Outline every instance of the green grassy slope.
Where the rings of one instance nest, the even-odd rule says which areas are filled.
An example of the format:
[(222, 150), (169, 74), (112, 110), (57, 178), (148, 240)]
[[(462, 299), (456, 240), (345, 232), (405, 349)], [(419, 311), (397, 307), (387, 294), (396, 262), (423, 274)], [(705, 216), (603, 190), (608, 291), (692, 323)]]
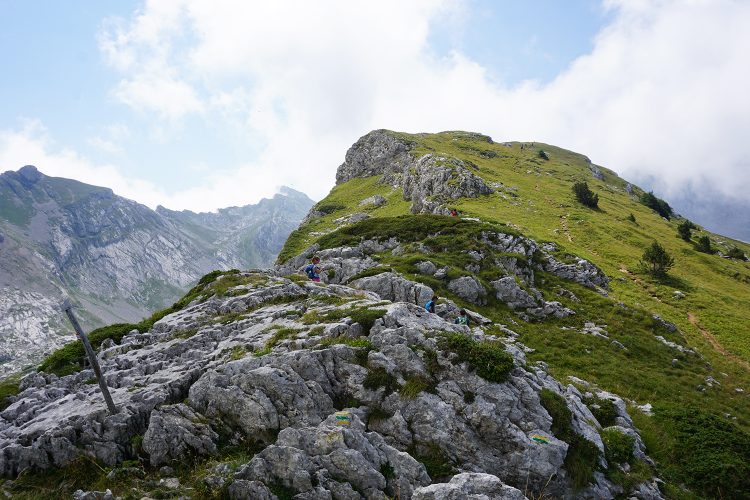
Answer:
[[(454, 206), (465, 216), (506, 224), (539, 241), (553, 241), (566, 250), (594, 262), (613, 278), (611, 296), (618, 300), (641, 304), (680, 326), (697, 346), (712, 350), (711, 344), (703, 339), (699, 326), (708, 331), (724, 349), (739, 358), (750, 360), (750, 263), (697, 252), (692, 245), (678, 238), (676, 230), (679, 219), (667, 221), (636, 200), (641, 190), (635, 188), (632, 196), (624, 192), (627, 182), (603, 168), (604, 181), (595, 180), (589, 170), (587, 157), (549, 145), (537, 143), (522, 150), (520, 143), (512, 143), (511, 147), (470, 139), (463, 135), (443, 133), (429, 135), (397, 134), (418, 145), (412, 152), (419, 155), (431, 152), (470, 161), (479, 167), (478, 175), (490, 183), (503, 183), (496, 194), (476, 199), (461, 199)], [(358, 178), (335, 187), (319, 206), (334, 206), (337, 210), (297, 230), (280, 255), (280, 261), (301, 251), (325, 232), (335, 228), (334, 219), (361, 209), (356, 204), (366, 197), (380, 193), (390, 201), (384, 206), (367, 212), (373, 217), (384, 217), (408, 213), (409, 202), (402, 200), (400, 191), (378, 183), (377, 176), (364, 179)], [(655, 238), (676, 258), (676, 266), (670, 273), (671, 279), (658, 281), (636, 274), (637, 265), (644, 248)], [(576, 202), (571, 192), (571, 184), (584, 179), (600, 197), (599, 210), (591, 210)], [(703, 231), (696, 231), (693, 236), (709, 235), (715, 247), (725, 253), (733, 245), (750, 254), (750, 245)], [(672, 298), (675, 290), (683, 291), (686, 298), (679, 300)], [(550, 161), (544, 161), (538, 154), (541, 149), (549, 153)], [(636, 223), (627, 219), (630, 213), (636, 217)], [(487, 158), (487, 151), (497, 153), (495, 157)], [(695, 317), (694, 323), (689, 320), (689, 312)]]
[[(711, 497), (731, 490), (728, 477), (750, 471), (731, 468), (738, 456), (722, 457), (734, 435), (746, 440), (750, 420), (750, 262), (699, 252), (693, 247), (699, 236), (708, 235), (714, 248), (724, 254), (735, 246), (750, 255), (750, 245), (701, 230), (694, 231), (692, 244), (677, 237), (678, 217), (668, 221), (638, 201), (642, 191), (633, 185), (629, 195), (627, 182), (611, 171), (600, 167), (604, 180), (594, 179), (587, 157), (546, 144), (494, 143), (462, 133), (449, 132), (437, 134), (394, 134), (411, 143), (413, 156), (431, 153), (455, 157), (479, 167), (476, 173), (497, 190), (494, 194), (474, 199), (462, 198), (453, 205), (465, 217), (477, 217), (484, 223), (504, 225), (540, 242), (555, 242), (561, 251), (583, 257), (600, 267), (611, 279), (609, 298), (540, 272), (537, 284), (548, 300), (558, 300), (578, 312), (571, 318), (533, 323), (520, 322), (514, 312), (491, 301), (486, 307), (466, 305), (519, 332), (523, 343), (534, 349), (529, 361), (545, 360), (556, 377), (577, 376), (640, 403), (652, 403), (658, 410), (652, 419), (633, 411), (654, 456), (668, 479)], [(278, 260), (283, 261), (318, 241), (324, 248), (347, 242), (356, 243), (361, 235), (385, 234), (403, 227), (431, 224), (427, 216), (393, 219), (409, 213), (410, 202), (404, 201), (400, 190), (380, 183), (376, 176), (353, 179), (337, 186), (317, 206), (327, 214), (304, 225), (292, 234)], [(439, 229), (440, 250), (426, 255), (412, 254), (395, 258), (388, 252), (375, 256), (384, 268), (394, 268), (414, 280), (421, 281), (461, 304), (439, 281), (418, 274), (414, 264), (427, 259), (462, 275), (466, 250), (472, 245), (460, 231)], [(657, 279), (638, 270), (642, 251), (655, 239), (675, 258), (675, 265), (666, 278)], [(585, 181), (599, 196), (599, 210), (591, 210), (576, 201), (570, 188), (575, 181)], [(610, 337), (627, 346), (626, 352), (606, 340), (576, 333), (588, 321), (607, 326)], [(657, 334), (698, 351), (704, 357), (682, 355), (655, 340)], [(700, 422), (707, 435), (690, 442), (680, 430), (683, 422)], [(366, 211), (373, 219), (343, 228), (333, 220), (349, 214)], [(358, 202), (377, 193), (389, 201), (378, 209), (363, 209)], [(654, 313), (677, 325), (682, 333), (669, 334), (651, 317)], [(571, 290), (582, 300), (578, 304), (553, 293), (560, 284)], [(671, 497), (690, 497), (688, 493), (670, 484), (667, 494)], [(718, 385), (706, 384), (708, 376), (718, 380)], [(541, 158), (540, 149), (548, 153), (548, 160)], [(683, 292), (684, 298), (675, 298), (675, 291)], [(701, 447), (701, 454), (686, 448)]]

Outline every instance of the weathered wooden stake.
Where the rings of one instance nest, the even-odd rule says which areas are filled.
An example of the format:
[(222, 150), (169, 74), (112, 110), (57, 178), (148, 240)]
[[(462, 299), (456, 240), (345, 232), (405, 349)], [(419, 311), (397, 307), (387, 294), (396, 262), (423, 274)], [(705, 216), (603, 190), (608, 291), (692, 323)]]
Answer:
[(77, 335), (83, 344), (91, 365), (97, 378), (101, 390), (110, 413), (113, 415), (117, 414), (117, 410), (112, 399), (105, 381), (102, 376), (101, 370), (95, 353), (87, 337), (73, 313), (70, 301), (66, 299), (63, 303), (63, 309), (68, 317)]

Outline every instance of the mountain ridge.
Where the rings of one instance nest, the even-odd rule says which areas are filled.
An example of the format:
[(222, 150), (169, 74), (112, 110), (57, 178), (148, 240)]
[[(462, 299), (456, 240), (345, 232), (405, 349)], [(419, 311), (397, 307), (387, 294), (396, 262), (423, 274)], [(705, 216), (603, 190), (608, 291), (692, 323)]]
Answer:
[[(94, 331), (100, 360), (120, 411), (109, 417), (75, 343), (45, 359), (44, 370), (24, 377), (0, 414), (0, 471), (15, 481), (2, 489), (25, 499), (66, 478), (56, 493), (109, 488), (118, 496), (186, 495), (199, 498), (403, 498), (444, 500), (483, 495), (489, 498), (743, 498), (750, 489), (750, 373), (737, 359), (747, 358), (745, 331), (750, 276), (747, 261), (729, 257), (729, 241), (698, 228), (688, 242), (676, 236), (679, 218), (664, 219), (639, 201), (642, 191), (582, 155), (539, 143), (493, 143), (486, 135), (458, 132), (413, 135), (375, 130), (351, 147), (331, 194), (316, 204), (286, 242), (274, 271), (219, 271), (205, 276), (181, 301), (141, 323)], [(665, 277), (651, 277), (637, 266), (644, 248), (657, 238), (678, 263)], [(599, 196), (598, 210), (576, 203), (571, 186), (584, 179)], [(321, 257), (321, 283), (311, 282), (300, 270), (314, 256)], [(698, 236), (707, 236), (714, 253), (698, 252)], [(435, 314), (425, 311), (425, 301), (438, 294)], [(466, 310), (470, 325), (456, 323), (460, 309)], [(15, 477), (24, 466), (36, 471)]]
[[(204, 274), (215, 269), (264, 267), (270, 265), (284, 239), (312, 203), (304, 194), (288, 189), (273, 198), (243, 207), (236, 207), (212, 214), (155, 210), (118, 196), (111, 189), (85, 184), (74, 180), (47, 176), (32, 166), (25, 166), (16, 172), (10, 171), (0, 174), (0, 232), (4, 251), (0, 257), (0, 287), (8, 291), (19, 288), (24, 292), (35, 292), (34, 299), (22, 300), (23, 295), (13, 292), (16, 300), (6, 300), (0, 313), (0, 337), (4, 341), (0, 349), (4, 358), (20, 357), (23, 361), (3, 365), (4, 373), (19, 368), (19, 364), (37, 360), (40, 354), (56, 348), (73, 333), (51, 306), (69, 295), (82, 304), (87, 314), (81, 319), (87, 328), (115, 322), (132, 322), (175, 301)], [(34, 310), (46, 313), (34, 319)], [(25, 337), (31, 338), (30, 343), (20, 342)], [(41, 301), (45, 307), (34, 308)]]

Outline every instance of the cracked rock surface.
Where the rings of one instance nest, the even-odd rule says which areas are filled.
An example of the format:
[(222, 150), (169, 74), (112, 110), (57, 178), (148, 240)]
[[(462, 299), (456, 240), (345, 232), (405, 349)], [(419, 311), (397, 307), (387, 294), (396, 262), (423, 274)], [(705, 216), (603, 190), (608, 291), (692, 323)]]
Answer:
[[(187, 457), (210, 457), (221, 453), (221, 441), (252, 443), (258, 453), (235, 470), (215, 475), (206, 481), (224, 486), (230, 498), (275, 498), (274, 488), (283, 487), (297, 498), (505, 498), (523, 498), (521, 491), (540, 492), (559, 497), (611, 498), (624, 492), (599, 473), (586, 489), (574, 492), (564, 462), (570, 446), (552, 433), (552, 419), (540, 402), (543, 388), (562, 396), (571, 413), (573, 430), (602, 449), (598, 422), (574, 386), (564, 386), (539, 367), (525, 366), (524, 348), (512, 338), (493, 337), (480, 326), (469, 328), (425, 311), (415, 284), (395, 274), (375, 275), (377, 286), (357, 288), (339, 284), (317, 284), (272, 273), (250, 272), (239, 274), (248, 282), (189, 306), (158, 321), (149, 332), (129, 332), (119, 344), (109, 343), (98, 355), (119, 412), (109, 416), (88, 370), (62, 377), (41, 373), (28, 375), (16, 400), (0, 414), (0, 470), (5, 477), (14, 477), (23, 470), (62, 467), (84, 453), (112, 466), (134, 457), (133, 437), (143, 436), (142, 446), (153, 466), (173, 465)], [(514, 362), (504, 382), (490, 382), (440, 342), (448, 334), (504, 347)], [(350, 252), (338, 248), (338, 259), (367, 259), (366, 242)], [(638, 435), (623, 406), (617, 424), (625, 433)], [(347, 425), (340, 425), (335, 414), (346, 411)], [(359, 323), (365, 313), (375, 315), (369, 324)], [(441, 462), (441, 471), (424, 464)]]

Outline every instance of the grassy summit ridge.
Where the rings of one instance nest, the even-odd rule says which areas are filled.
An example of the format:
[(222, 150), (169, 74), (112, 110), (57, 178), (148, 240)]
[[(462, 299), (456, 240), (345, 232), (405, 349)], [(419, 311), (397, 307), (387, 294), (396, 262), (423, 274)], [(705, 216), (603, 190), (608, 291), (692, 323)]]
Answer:
[[(505, 224), (536, 240), (554, 242), (571, 253), (586, 258), (601, 268), (612, 278), (613, 298), (633, 303), (638, 302), (680, 327), (696, 346), (712, 349), (712, 342), (705, 340), (708, 332), (726, 350), (741, 359), (750, 360), (750, 262), (701, 253), (677, 236), (677, 226), (682, 219), (665, 220), (637, 200), (644, 191), (631, 185), (632, 195), (626, 191), (628, 183), (609, 170), (597, 166), (603, 181), (592, 176), (590, 160), (582, 155), (542, 143), (511, 143), (490, 143), (482, 136), (458, 132), (445, 132), (436, 134), (393, 134), (412, 144), (411, 154), (417, 157), (429, 153), (455, 157), (475, 165), (479, 169), (474, 173), (496, 188), (496, 193), (478, 198), (462, 198), (451, 204), (466, 217), (476, 217), (486, 222)], [(331, 212), (300, 227), (288, 240), (279, 257), (279, 262), (297, 254), (339, 225), (333, 220), (355, 212), (365, 212), (373, 218), (409, 214), (409, 202), (403, 199), (400, 189), (379, 183), (379, 176), (353, 179), (337, 186), (317, 205), (334, 207)], [(637, 265), (645, 247), (657, 239), (677, 261), (669, 279), (659, 281), (637, 274)], [(575, 181), (586, 181), (600, 197), (599, 210), (592, 210), (576, 202), (570, 189)], [(750, 254), (750, 245), (702, 230), (694, 231), (693, 241), (706, 234), (717, 249), (726, 254), (733, 246)], [(377, 208), (359, 207), (359, 201), (376, 194), (384, 195), (388, 203)], [(686, 294), (684, 299), (674, 299), (676, 289)], [(538, 154), (544, 150), (550, 159), (545, 161)], [(631, 213), (636, 221), (628, 220)]]
[[(595, 166), (583, 155), (542, 143), (492, 143), (484, 136), (459, 132), (415, 135), (389, 132), (410, 145), (409, 154), (416, 158), (429, 154), (463, 161), (496, 192), (490, 195), (449, 201), (446, 206), (505, 232), (516, 232), (541, 242), (554, 242), (561, 255), (580, 256), (599, 266), (611, 279), (609, 297), (540, 272), (536, 284), (548, 300), (558, 300), (578, 313), (572, 317), (535, 323), (520, 322), (514, 312), (490, 302), (485, 308), (463, 303), (438, 281), (420, 274), (415, 264), (428, 259), (458, 275), (465, 274), (463, 258), (470, 247), (455, 231), (460, 223), (436, 216), (409, 215), (411, 202), (404, 199), (401, 188), (381, 182), (381, 176), (357, 177), (339, 184), (317, 205), (324, 208), (320, 217), (309, 220), (290, 236), (279, 258), (280, 263), (316, 242), (321, 248), (351, 244), (373, 236), (394, 237), (407, 244), (408, 253), (395, 257), (389, 251), (377, 256), (381, 270), (395, 269), (414, 281), (423, 282), (452, 299), (520, 332), (522, 342), (536, 351), (528, 355), (529, 361), (546, 361), (555, 377), (578, 376), (640, 404), (651, 403), (657, 409), (654, 418), (632, 411), (666, 478), (707, 496), (724, 495), (730, 476), (750, 474), (747, 462), (728, 441), (734, 431), (741, 441), (747, 438), (750, 421), (750, 262), (722, 257), (733, 248), (750, 255), (750, 245), (697, 228), (688, 243), (678, 236), (677, 226), (685, 220), (675, 216), (668, 221), (639, 201), (644, 192), (605, 168)], [(655, 278), (639, 270), (642, 251), (656, 239), (675, 259), (675, 265), (666, 278)], [(598, 196), (598, 210), (578, 203), (571, 189), (574, 183), (585, 181)], [(426, 255), (418, 253), (427, 228), (444, 246)], [(605, 327), (609, 340), (580, 334), (588, 321)], [(697, 351), (700, 356), (682, 354), (656, 340), (657, 335)], [(694, 426), (705, 434), (687, 440), (684, 422), (704, 422), (706, 427)], [(698, 252), (696, 241), (706, 235), (717, 254)], [(366, 212), (371, 219), (349, 225), (341, 224), (350, 214)], [(362, 200), (378, 194), (386, 199), (384, 206), (360, 205)], [(678, 486), (668, 486), (668, 497), (692, 497)], [(580, 302), (575, 302), (554, 292), (562, 286), (574, 292)], [(654, 314), (678, 326), (679, 332), (668, 332)], [(628, 349), (624, 350), (611, 344), (615, 339)]]

